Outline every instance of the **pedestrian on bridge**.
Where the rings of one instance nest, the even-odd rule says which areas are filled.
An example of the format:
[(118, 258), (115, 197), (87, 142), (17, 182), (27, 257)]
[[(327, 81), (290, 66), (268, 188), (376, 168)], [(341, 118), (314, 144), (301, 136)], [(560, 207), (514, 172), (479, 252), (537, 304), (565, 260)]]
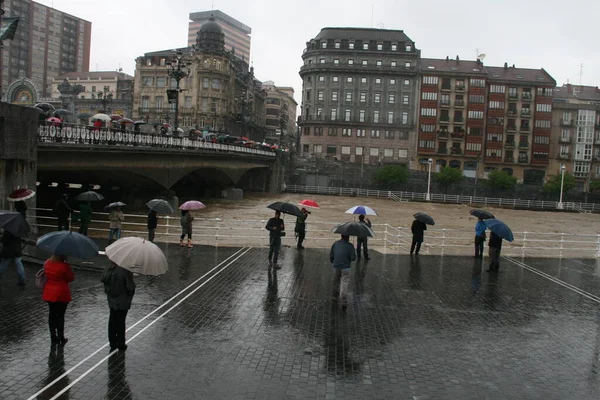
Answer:
[(110, 228), (108, 240), (109, 246), (113, 241), (113, 237), (117, 240), (121, 238), (121, 233), (122, 223), (124, 220), (124, 215), (119, 207), (115, 207), (111, 209), (109, 216), (110, 225), (109, 228)]
[(188, 238), (187, 247), (192, 249), (192, 227), (194, 218), (189, 210), (181, 210), (181, 221), (180, 219), (182, 229), (182, 233), (180, 237), (180, 247), (185, 247), (184, 240), (186, 234)]

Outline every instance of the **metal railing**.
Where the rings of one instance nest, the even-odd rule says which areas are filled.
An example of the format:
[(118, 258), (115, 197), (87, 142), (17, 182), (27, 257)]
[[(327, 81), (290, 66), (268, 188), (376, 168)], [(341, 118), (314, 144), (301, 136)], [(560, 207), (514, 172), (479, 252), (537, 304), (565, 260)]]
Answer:
[[(453, 195), (431, 193), (431, 202), (459, 204), (474, 204), (490, 206), (546, 210), (554, 210), (558, 209), (558, 202), (554, 201), (528, 200), (471, 196)], [(351, 188), (309, 186), (289, 185), (285, 187), (285, 191), (292, 193), (300, 193), (330, 195), (366, 197), (390, 198), (392, 194), (403, 200), (424, 202), (426, 197), (425, 193), (410, 192), (402, 191), (391, 191)], [(594, 203), (585, 203), (563, 202), (563, 209), (573, 211), (600, 212), (600, 204)]]
[(91, 127), (83, 125), (68, 125), (58, 126), (47, 124), (38, 127), (38, 143), (60, 143), (64, 145), (89, 145), (102, 147), (111, 146), (131, 146), (157, 148), (162, 149), (166, 148), (212, 152), (250, 154), (271, 157), (276, 157), (275, 152), (241, 146), (208, 142), (187, 137), (181, 137), (151, 134), (126, 130), (127, 131)]
[[(585, 234), (524, 232), (513, 232), (515, 239), (512, 243), (504, 241), (502, 251), (503, 255), (526, 257), (566, 257), (591, 258), (600, 257), (600, 235)], [(258, 246), (267, 247), (269, 240), (265, 225), (268, 219), (250, 219), (244, 220), (195, 217), (193, 231), (193, 243), (220, 246)], [(474, 251), (474, 231), (455, 229), (441, 229), (429, 227), (425, 234), (425, 242), (421, 250), (424, 254), (447, 255), (472, 255)], [(394, 226), (390, 224), (372, 224), (375, 237), (368, 240), (372, 248), (385, 254), (408, 253), (412, 239), (410, 228)], [(337, 224), (343, 222), (310, 221), (307, 225), (307, 246), (315, 248), (328, 248), (339, 235), (330, 232)], [(170, 216), (160, 216), (155, 241), (162, 242), (176, 242), (181, 232), (179, 218)], [(146, 221), (147, 216), (143, 214), (125, 214), (122, 232), (122, 236), (132, 236), (147, 237)], [(56, 229), (56, 220), (51, 209), (37, 208), (36, 216), (30, 217), (30, 222), (39, 235)], [(109, 229), (108, 214), (103, 212), (93, 213), (94, 218), (87, 232), (92, 237), (107, 238)], [(284, 245), (295, 246), (293, 230), (295, 219), (283, 216), (288, 222), (287, 235), (281, 239)], [(80, 226), (75, 222), (71, 229), (76, 231)]]

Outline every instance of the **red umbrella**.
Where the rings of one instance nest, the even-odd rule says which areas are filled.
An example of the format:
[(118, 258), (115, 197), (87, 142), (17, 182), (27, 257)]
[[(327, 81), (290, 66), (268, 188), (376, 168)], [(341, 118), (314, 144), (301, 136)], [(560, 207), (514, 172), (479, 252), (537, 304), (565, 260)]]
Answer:
[(116, 114), (112, 114), (111, 116), (110, 114), (110, 117), (112, 121), (116, 121), (121, 119), (124, 118), (120, 115)]
[(58, 123), (62, 122), (60, 118), (55, 117), (51, 117), (46, 120), (49, 122)]
[(14, 190), (14, 191), (7, 197), (8, 201), (12, 202), (23, 201), (31, 198), (35, 196), (36, 192), (30, 189), (22, 188)]
[(246, 141), (250, 141), (251, 139), (247, 137), (243, 136), (239, 138), (241, 139), (240, 140)]
[(168, 123), (163, 123), (163, 127), (168, 128), (173, 127)]
[(304, 207), (315, 208), (320, 208), (320, 207), (316, 201), (310, 199), (306, 199), (301, 201), (297, 204), (304, 206)]

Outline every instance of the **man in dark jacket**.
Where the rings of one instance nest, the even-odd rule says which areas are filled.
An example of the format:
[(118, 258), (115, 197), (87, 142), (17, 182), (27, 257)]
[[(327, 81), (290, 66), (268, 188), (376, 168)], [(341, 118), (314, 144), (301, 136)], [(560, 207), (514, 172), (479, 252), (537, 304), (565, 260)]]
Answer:
[(133, 273), (113, 263), (103, 272), (101, 279), (104, 287), (110, 310), (108, 329), (110, 348), (111, 352), (118, 348), (121, 352), (127, 350), (125, 335), (125, 322), (128, 311), (130, 309), (136, 286), (133, 277)]
[(22, 253), (22, 247), (21, 238), (5, 230), (0, 240), (2, 244), (2, 248), (0, 252), (0, 276), (11, 262), (15, 264), (19, 278), (17, 285), (24, 286), (25, 284), (25, 273), (23, 264), (21, 259)]
[(87, 236), (88, 232), (88, 228), (92, 218), (93, 211), (89, 202), (82, 202), (79, 207), (79, 211), (80, 225), (79, 233)]
[(269, 252), (268, 256), (269, 262), (269, 266), (274, 266), (275, 268), (279, 268), (278, 262), (278, 258), (279, 252), (281, 245), (281, 237), (283, 236), (285, 228), (284, 221), (280, 218), (281, 214), (280, 211), (276, 211), (274, 217), (269, 219), (265, 227), (269, 232)]
[(491, 231), (488, 244), (489, 246), (489, 254), (490, 262), (489, 267), (487, 271), (490, 272), (498, 272), (499, 268), (499, 262), (502, 245), (502, 238)]
[[(360, 260), (361, 256), (361, 246), (364, 251), (365, 260), (369, 260), (368, 249), (368, 237), (364, 236), (366, 237), (358, 237), (357, 240), (357, 246), (356, 253), (357, 251), (357, 256)], [(365, 215), (360, 214), (362, 215), (359, 215), (359, 223), (363, 224), (370, 228), (372, 227), (371, 222), (367, 217), (365, 220)]]
[(302, 245), (306, 235), (306, 220), (310, 212), (305, 208), (301, 209), (303, 216), (301, 217), (297, 217), (295, 228), (294, 230), (297, 235), (298, 242), (297, 243), (297, 249), (304, 249), (303, 245)]
[(151, 210), (148, 214), (147, 226), (148, 232), (148, 240), (153, 243), (155, 236), (155, 231), (157, 227), (158, 223), (157, 212), (153, 210)]
[(55, 204), (54, 209), (57, 217), (58, 223), (58, 230), (69, 230), (69, 216), (73, 209), (69, 206), (67, 201), (68, 197), (65, 192), (61, 197)]
[(347, 297), (350, 278), (350, 272), (351, 262), (356, 260), (357, 256), (353, 244), (349, 242), (349, 236), (341, 235), (341, 239), (335, 242), (332, 246), (330, 252), (330, 262), (332, 263), (335, 273), (333, 288), (333, 294), (336, 299), (338, 295), (342, 306), (345, 307), (347, 303)]
[(426, 224), (422, 222), (415, 219), (412, 224), (411, 231), (413, 235), (410, 252), (411, 256), (414, 253), (418, 255), (421, 247), (421, 245), (424, 240), (424, 232), (427, 228)]

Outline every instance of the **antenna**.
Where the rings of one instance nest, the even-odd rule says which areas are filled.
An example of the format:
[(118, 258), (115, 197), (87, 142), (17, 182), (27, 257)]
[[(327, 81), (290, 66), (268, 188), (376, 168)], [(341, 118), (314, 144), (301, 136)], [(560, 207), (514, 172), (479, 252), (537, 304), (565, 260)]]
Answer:
[(582, 64), (584, 63), (580, 64), (580, 70), (579, 74), (580, 82), (580, 87), (582, 84), (582, 80), (584, 64)]
[(385, 23), (381, 22), (376, 26), (380, 29), (384, 29), (384, 24)]
[(373, 28), (373, 21), (374, 9), (374, 5), (372, 2), (372, 7), (371, 22), (371, 28)]

